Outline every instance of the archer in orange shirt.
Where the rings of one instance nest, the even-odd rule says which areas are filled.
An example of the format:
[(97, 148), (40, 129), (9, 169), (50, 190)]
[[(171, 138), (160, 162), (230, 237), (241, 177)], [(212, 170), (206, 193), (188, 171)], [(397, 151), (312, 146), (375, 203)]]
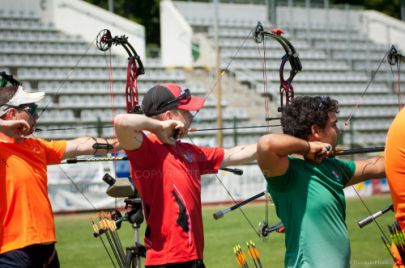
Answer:
[[(89, 137), (81, 137), (73, 140), (47, 141), (38, 138), (26, 137), (35, 131), (36, 122), (38, 118), (36, 102), (40, 101), (44, 96), (43, 92), (30, 93), (26, 91), (18, 84), (12, 82), (12, 86), (0, 86), (0, 205), (0, 267), (34, 268), (39, 267), (59, 267), (59, 262), (55, 248), (55, 228), (51, 205), (48, 197), (47, 178), (47, 165), (60, 163), (63, 159), (84, 155), (95, 154), (93, 146), (96, 142), (112, 144), (116, 141)], [(99, 150), (96, 154), (107, 154), (108, 150)]]
[[(387, 134), (385, 152), (385, 157), (386, 173), (390, 189), (396, 219), (403, 231), (405, 230), (405, 109), (402, 109), (396, 116), (389, 129)], [(399, 260), (401, 259), (395, 248), (393, 247), (394, 256)], [(394, 264), (394, 267), (399, 267), (397, 264)]]
[(405, 109), (402, 109), (395, 118), (390, 127), (387, 134), (385, 154), (386, 168), (386, 172), (390, 188), (396, 218), (402, 229), (405, 230)]

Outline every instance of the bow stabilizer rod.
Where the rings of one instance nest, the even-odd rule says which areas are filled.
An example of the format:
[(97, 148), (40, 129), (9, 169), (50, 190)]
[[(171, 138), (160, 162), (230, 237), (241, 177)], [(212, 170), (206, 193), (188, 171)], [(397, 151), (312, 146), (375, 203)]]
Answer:
[(213, 214), (214, 219), (217, 220), (221, 218), (227, 213), (240, 207), (260, 197), (265, 195), (265, 192), (263, 191), (251, 197), (236, 204), (228, 208), (223, 209), (218, 211)]
[(370, 215), (359, 221), (357, 223), (360, 228), (362, 228), (370, 223), (380, 216), (384, 214), (389, 211), (393, 211), (393, 204), (391, 204), (391, 205), (371, 215)]

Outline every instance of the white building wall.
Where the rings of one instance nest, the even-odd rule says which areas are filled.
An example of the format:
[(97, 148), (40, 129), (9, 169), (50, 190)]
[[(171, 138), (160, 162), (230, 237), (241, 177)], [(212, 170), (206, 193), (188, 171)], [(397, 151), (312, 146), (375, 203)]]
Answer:
[[(118, 35), (124, 35), (128, 36), (128, 40), (143, 60), (145, 57), (145, 31), (144, 26), (140, 25), (100, 8), (80, 0), (2, 0), (2, 13), (18, 14), (35, 16), (40, 17), (45, 24), (51, 24), (63, 32), (73, 35), (79, 35), (89, 42), (94, 42), (98, 33), (103, 29), (109, 29), (113, 36)], [(121, 54), (126, 56), (124, 49), (116, 49), (113, 53)]]
[(192, 50), (191, 46), (193, 33), (191, 28), (179, 11), (175, 7), (172, 1), (166, 0), (160, 1), (160, 15), (161, 49), (162, 65), (169, 67), (185, 66), (188, 67), (192, 66), (193, 59), (192, 58)]

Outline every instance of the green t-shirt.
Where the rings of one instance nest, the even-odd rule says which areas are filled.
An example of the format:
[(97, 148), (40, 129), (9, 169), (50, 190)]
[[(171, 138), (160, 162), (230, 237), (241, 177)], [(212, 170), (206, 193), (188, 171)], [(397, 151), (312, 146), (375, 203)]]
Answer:
[(318, 268), (332, 267), (336, 268), (349, 267), (350, 255), (350, 246), (347, 229), (345, 222), (345, 198), (343, 189), (355, 172), (355, 162), (344, 162), (337, 159), (325, 159), (319, 164), (312, 164), (300, 158), (289, 156), (289, 167), (285, 175), (266, 178), (268, 191), (271, 195), (276, 208), (276, 212), (286, 228), (285, 239), (286, 252), (285, 259), (285, 267), (305, 267)]

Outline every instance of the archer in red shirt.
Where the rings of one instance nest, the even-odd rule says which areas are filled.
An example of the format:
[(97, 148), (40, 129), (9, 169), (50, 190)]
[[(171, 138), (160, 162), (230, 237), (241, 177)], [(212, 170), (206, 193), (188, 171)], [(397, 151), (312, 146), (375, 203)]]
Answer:
[(143, 207), (147, 225), (145, 236), (145, 244), (147, 248), (146, 259), (146, 267), (157, 267), (161, 268), (172, 267), (205, 267), (202, 261), (204, 248), (203, 227), (201, 211), (201, 175), (217, 172), (220, 167), (245, 163), (256, 159), (256, 144), (240, 146), (228, 149), (202, 147), (180, 141), (179, 137), (187, 133), (193, 118), (191, 111), (199, 111), (204, 104), (205, 98), (193, 97), (188, 89), (182, 90), (179, 85), (169, 84), (161, 84), (151, 88), (144, 97), (142, 104), (142, 109), (145, 115), (133, 114), (123, 114), (116, 116), (114, 121), (117, 137), (121, 146), (126, 152), (130, 161), (132, 178), (137, 189), (143, 201)]

